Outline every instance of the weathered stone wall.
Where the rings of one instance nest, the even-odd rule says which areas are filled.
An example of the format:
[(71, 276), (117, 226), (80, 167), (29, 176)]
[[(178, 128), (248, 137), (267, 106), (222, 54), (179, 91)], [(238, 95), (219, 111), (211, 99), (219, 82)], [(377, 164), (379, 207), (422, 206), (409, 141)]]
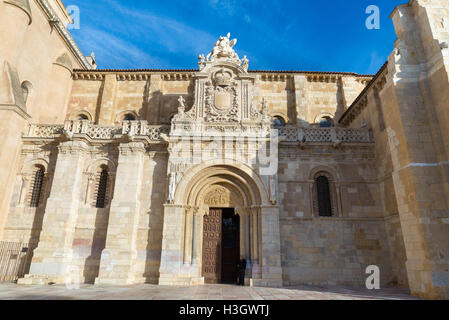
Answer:
[[(34, 122), (47, 123), (62, 123), (66, 115), (62, 112), (65, 108), (71, 84), (71, 72), (66, 69), (66, 72), (55, 70), (63, 65), (69, 68), (81, 68), (82, 66), (62, 39), (57, 32), (53, 32), (47, 17), (40, 6), (34, 1), (22, 1), (29, 4), (31, 15), (29, 17), (24, 10), (5, 1), (0, 1), (0, 18), (2, 30), (9, 30), (0, 34), (0, 40), (3, 44), (0, 49), (0, 66), (3, 71), (5, 60), (16, 68), (21, 82), (28, 81), (32, 84), (32, 91), (26, 106), (28, 112), (32, 117)], [(53, 8), (60, 8), (58, 1), (48, 1)], [(70, 18), (67, 12), (63, 23), (68, 23)], [(66, 60), (61, 60), (55, 65), (60, 57), (65, 57)], [(52, 88), (58, 88), (55, 93)], [(61, 16), (63, 12), (58, 10)]]
[(164, 205), (166, 202), (166, 192), (168, 187), (167, 172), (168, 154), (163, 151), (150, 153), (145, 159), (141, 197), (142, 209), (139, 219), (137, 241), (137, 258), (135, 264), (135, 278), (144, 278), (145, 283), (150, 283), (157, 284), (158, 280), (162, 246), (162, 237), (164, 210)]
[[(79, 189), (73, 196), (78, 205), (75, 219), (72, 232), (73, 242), (68, 247), (72, 251), (71, 256), (70, 271), (73, 276), (79, 277), (80, 281), (87, 283), (93, 283), (98, 276), (102, 252), (105, 248), (108, 232), (110, 207), (116, 188), (117, 145), (112, 144), (103, 146), (99, 149), (95, 146), (90, 146), (81, 164)], [(28, 243), (31, 253), (38, 247), (46, 211), (47, 200), (52, 189), (55, 166), (58, 159), (57, 144), (41, 145), (26, 144), (22, 150), (22, 155), (19, 165), (19, 173), (16, 177), (10, 211), (4, 232), (4, 241)], [(138, 216), (138, 230), (136, 242), (136, 248), (138, 252), (134, 265), (135, 277), (144, 282), (156, 283), (159, 273), (160, 258), (162, 238), (163, 207), (167, 188), (167, 154), (163, 147), (145, 155), (142, 187), (140, 192), (141, 196), (142, 210)], [(29, 202), (33, 186), (33, 176), (35, 166), (41, 166), (45, 168), (45, 179), (42, 200), (38, 208), (31, 208)], [(109, 175), (106, 207), (102, 210), (95, 207), (96, 200), (95, 185), (98, 181), (99, 167), (106, 166), (109, 171)], [(56, 184), (71, 184), (71, 181), (62, 181), (60, 176)], [(48, 225), (56, 222), (53, 217), (46, 220)], [(53, 190), (57, 194), (64, 195), (62, 190)], [(25, 270), (29, 270), (30, 259)], [(130, 172), (136, 168), (129, 167)]]
[[(353, 128), (370, 128), (375, 142), (342, 142), (331, 135), (331, 140), (302, 142), (297, 136), (281, 141), (277, 190), (274, 176), (266, 176), (257, 189), (263, 194), (265, 186), (270, 194), (259, 212), (250, 212), (246, 218), (251, 233), (252, 273), (254, 283), (279, 285), (281, 271), (285, 285), (310, 284), (364, 285), (366, 277), (365, 270), (368, 265), (380, 266), (382, 285), (409, 286), (414, 295), (433, 298), (448, 297), (449, 189), (449, 126), (448, 28), (449, 10), (447, 2), (442, 0), (415, 0), (396, 9), (392, 14), (398, 38), (387, 64), (364, 91), (372, 77), (345, 73), (245, 71), (246, 95), (252, 89), (252, 103), (258, 110), (265, 98), (269, 109), (265, 118), (282, 116), (288, 124), (306, 127), (315, 125), (324, 117), (334, 118), (335, 124)], [(0, 73), (0, 167), (4, 173), (0, 179), (0, 212), (9, 212), (0, 216), (0, 239), (8, 241), (29, 243), (33, 256), (30, 274), (22, 283), (47, 280), (62, 281), (75, 274), (85, 282), (125, 284), (149, 282), (178, 283), (201, 283), (192, 254), (193, 225), (202, 226), (201, 221), (194, 223), (194, 210), (185, 210), (183, 202), (167, 206), (169, 152), (161, 136), (155, 144), (148, 133), (142, 133), (136, 141), (131, 131), (116, 138), (114, 132), (128, 114), (152, 125), (169, 124), (178, 110), (180, 95), (186, 99), (187, 113), (197, 99), (205, 99), (200, 86), (195, 87), (193, 71), (75, 71), (72, 79), (72, 69), (86, 67), (55, 31), (51, 34), (49, 19), (35, 1), (0, 1), (0, 27), (15, 31), (0, 36)], [(59, 124), (80, 116), (102, 127), (94, 127), (97, 137), (85, 132), (44, 131), (43, 136), (19, 139), (29, 123)], [(318, 217), (314, 177), (322, 171), (331, 181), (332, 217)], [(102, 209), (94, 208), (95, 180), (101, 166), (107, 166), (110, 172), (107, 206)], [(45, 168), (45, 180), (42, 200), (38, 208), (30, 208), (28, 201), (36, 168)], [(49, 1), (64, 25), (70, 20), (61, 1)], [(164, 229), (183, 233), (164, 236)], [(144, 128), (145, 122), (135, 122), (132, 128)], [(24, 80), (29, 91), (27, 96), (21, 91)], [(282, 272), (279, 263), (279, 235)]]
[[(71, 73), (72, 68), (85, 68), (72, 51), (67, 42), (63, 41), (61, 35), (56, 31), (57, 27), (50, 24), (49, 19), (37, 1), (7, 1), (1, 0), (0, 5), (0, 44), (0, 109), (1, 117), (0, 142), (0, 167), (3, 173), (0, 178), (0, 238), (2, 238), (3, 227), (5, 222), (14, 183), (14, 178), (17, 172), (21, 145), (20, 136), (26, 129), (28, 123), (63, 123), (66, 116), (65, 111), (72, 82)], [(45, 1), (53, 11), (59, 22), (58, 26), (65, 26), (70, 21), (70, 17), (60, 0)], [(27, 100), (22, 91), (22, 86), (25, 82), (28, 89)]]
[[(377, 166), (379, 179), (384, 179), (386, 212), (391, 213), (397, 207), (398, 215), (388, 221), (389, 237), (392, 249), (399, 249), (404, 241), (404, 250), (398, 250), (399, 255), (391, 257), (400, 281), (407, 278), (412, 294), (429, 298), (448, 298), (448, 270), (448, 214), (447, 133), (447, 95), (449, 90), (447, 67), (447, 43), (449, 36), (445, 25), (449, 15), (448, 4), (444, 1), (434, 0), (424, 1), (416, 0), (396, 8), (392, 15), (398, 37), (394, 52), (390, 55), (387, 66), (380, 72), (376, 81), (364, 95), (352, 106), (342, 122), (355, 127), (367, 121), (373, 130), (376, 141)], [(403, 263), (406, 267), (407, 275), (401, 274), (400, 270), (404, 268)]]
[[(280, 157), (279, 181), (281, 213), (281, 239), (283, 274), (285, 283), (293, 285), (306, 283), (311, 284), (328, 284), (363, 285), (366, 279), (365, 270), (370, 265), (378, 265), (381, 269), (381, 281), (384, 286), (392, 281), (392, 268), (389, 255), (390, 245), (387, 238), (382, 199), (376, 178), (374, 144), (370, 146), (356, 146), (339, 149), (324, 145), (308, 146), (299, 153), (296, 147), (281, 146)], [(332, 178), (331, 189), (333, 217), (319, 217), (316, 206), (316, 194), (314, 190), (314, 174), (326, 171)]]
[[(67, 119), (75, 119), (82, 114), (87, 114), (92, 121), (104, 125), (120, 125), (125, 114), (133, 114), (137, 119), (146, 120), (151, 124), (170, 124), (170, 120), (177, 112), (179, 95), (186, 99), (187, 111), (193, 104), (194, 92), (194, 83), (191, 72), (180, 73), (170, 72), (170, 73), (130, 71), (125, 73), (93, 71), (95, 72), (76, 72), (75, 79), (68, 104)], [(294, 75), (278, 73), (268, 74), (256, 74), (256, 79), (253, 95), (253, 104), (259, 106), (263, 98), (267, 99), (270, 116), (280, 116), (288, 123), (306, 126), (320, 121), (323, 116), (334, 117), (342, 114), (358, 94), (362, 91), (370, 76), (351, 76), (343, 74), (314, 76), (303, 74)], [(295, 77), (304, 77), (304, 83), (295, 84)]]
[[(43, 145), (27, 146), (22, 149), (20, 160), (18, 162), (18, 173), (15, 177), (14, 187), (7, 222), (5, 225), (3, 237), (4, 241), (28, 243), (33, 251), (38, 245), (47, 199), (51, 190), (56, 157), (57, 153), (54, 146), (49, 146), (49, 150), (45, 150)], [(45, 170), (45, 176), (40, 204), (38, 208), (32, 208), (29, 206), (33, 186), (34, 176), (37, 166), (42, 166)]]

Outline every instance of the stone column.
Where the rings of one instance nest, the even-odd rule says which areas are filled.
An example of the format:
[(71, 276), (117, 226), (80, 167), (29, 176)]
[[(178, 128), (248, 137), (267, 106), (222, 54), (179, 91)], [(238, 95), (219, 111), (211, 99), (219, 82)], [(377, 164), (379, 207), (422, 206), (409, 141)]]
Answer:
[(252, 257), (251, 248), (252, 243), (251, 238), (251, 214), (250, 216), (249, 211), (248, 209), (247, 213), (244, 218), (245, 218), (246, 234), (246, 239), (247, 243), (246, 250), (245, 254), (248, 256), (246, 257), (249, 262), (251, 262)]
[(259, 208), (250, 208), (250, 220), (251, 242), (251, 263), (252, 271), (251, 271), (253, 279), (257, 279), (261, 277), (261, 273), (259, 255), (259, 235), (260, 233), (258, 220), (259, 222)]
[(189, 267), (192, 263), (192, 254), (193, 232), (193, 220), (194, 214), (192, 209), (188, 209), (184, 211), (186, 216), (185, 232), (184, 253), (184, 265)]
[(142, 187), (143, 167), (144, 162), (145, 146), (143, 142), (122, 143), (119, 148), (120, 152), (116, 176), (116, 180), (113, 199), (111, 205), (106, 243), (106, 247), (103, 251), (101, 258), (99, 277), (95, 281), (96, 284), (102, 284), (125, 285), (132, 284), (140, 281), (133, 272), (133, 263), (137, 257), (136, 242), (141, 205), (139, 200)]
[(198, 230), (198, 210), (194, 210), (193, 215), (193, 221), (192, 240), (192, 265), (197, 266), (198, 263), (197, 259), (198, 241), (199, 237)]
[(43, 222), (43, 228), (38, 246), (34, 252), (30, 272), (25, 278), (19, 280), (19, 284), (44, 284), (49, 282), (62, 283), (70, 279), (71, 265), (73, 250), (72, 250), (79, 205), (82, 180), (82, 174), (84, 167), (85, 155), (88, 145), (82, 141), (70, 141), (61, 143), (59, 147), (58, 157), (55, 169), (51, 192), (47, 204)]
[(246, 239), (246, 221), (245, 216), (242, 209), (240, 209), (239, 208), (238, 213), (240, 223), (239, 225), (240, 229), (239, 231), (240, 243), (239, 255), (244, 255), (246, 259), (248, 259), (246, 249), (246, 244), (247, 246)]

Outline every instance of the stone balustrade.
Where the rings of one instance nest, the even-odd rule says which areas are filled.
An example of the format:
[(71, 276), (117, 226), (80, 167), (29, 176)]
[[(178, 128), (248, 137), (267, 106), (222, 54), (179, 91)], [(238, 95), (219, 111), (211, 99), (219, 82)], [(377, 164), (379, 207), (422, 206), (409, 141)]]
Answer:
[(84, 134), (94, 140), (111, 140), (120, 135), (127, 135), (141, 137), (147, 137), (152, 141), (157, 141), (162, 140), (161, 134), (168, 134), (170, 130), (170, 126), (154, 126), (150, 125), (145, 121), (124, 121), (122, 126), (102, 126), (93, 124), (89, 121), (85, 120), (78, 120), (74, 121), (66, 121), (64, 125), (30, 124), (28, 133), (23, 138), (32, 138), (55, 139), (65, 133), (72, 134)]
[(279, 135), (284, 141), (289, 142), (320, 143), (333, 143), (337, 142), (346, 143), (373, 143), (374, 141), (371, 131), (367, 129), (339, 128), (340, 127), (322, 128), (316, 128), (312, 127), (306, 128), (300, 128), (293, 126), (286, 126), (288, 127), (279, 128)]
[[(28, 134), (24, 137), (29, 138), (34, 138), (55, 139), (64, 133), (77, 134), (84, 134), (95, 140), (112, 140), (118, 135), (127, 135), (141, 137), (147, 137), (152, 141), (157, 141), (162, 140), (161, 134), (169, 134), (170, 130), (170, 126), (154, 126), (150, 125), (145, 121), (124, 121), (122, 126), (103, 126), (95, 125), (86, 120), (68, 121), (63, 125), (30, 125)], [(370, 143), (374, 142), (371, 132), (367, 129), (357, 129), (333, 127), (331, 128), (300, 128), (293, 126), (288, 126), (283, 128), (279, 128), (279, 136), (286, 142), (323, 143), (333, 143), (337, 142), (346, 143)]]

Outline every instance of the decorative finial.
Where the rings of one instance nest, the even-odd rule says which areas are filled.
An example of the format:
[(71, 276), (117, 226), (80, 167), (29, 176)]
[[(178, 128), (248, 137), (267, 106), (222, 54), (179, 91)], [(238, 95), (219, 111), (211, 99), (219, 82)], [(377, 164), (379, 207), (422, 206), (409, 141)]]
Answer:
[(199, 62), (198, 60), (199, 69), (201, 70), (204, 69), (205, 63), (205, 58), (204, 54), (200, 54), (198, 58)]
[(245, 72), (247, 72), (249, 67), (249, 61), (246, 55), (245, 55), (242, 60), (242, 66)]

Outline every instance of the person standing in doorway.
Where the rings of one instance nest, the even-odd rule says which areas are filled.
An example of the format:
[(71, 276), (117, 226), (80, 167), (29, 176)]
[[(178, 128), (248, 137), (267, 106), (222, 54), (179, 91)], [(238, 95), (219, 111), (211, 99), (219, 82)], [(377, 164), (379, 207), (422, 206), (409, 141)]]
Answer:
[(238, 285), (240, 286), (244, 286), (245, 284), (245, 277), (247, 262), (246, 260), (242, 255), (238, 264)]

